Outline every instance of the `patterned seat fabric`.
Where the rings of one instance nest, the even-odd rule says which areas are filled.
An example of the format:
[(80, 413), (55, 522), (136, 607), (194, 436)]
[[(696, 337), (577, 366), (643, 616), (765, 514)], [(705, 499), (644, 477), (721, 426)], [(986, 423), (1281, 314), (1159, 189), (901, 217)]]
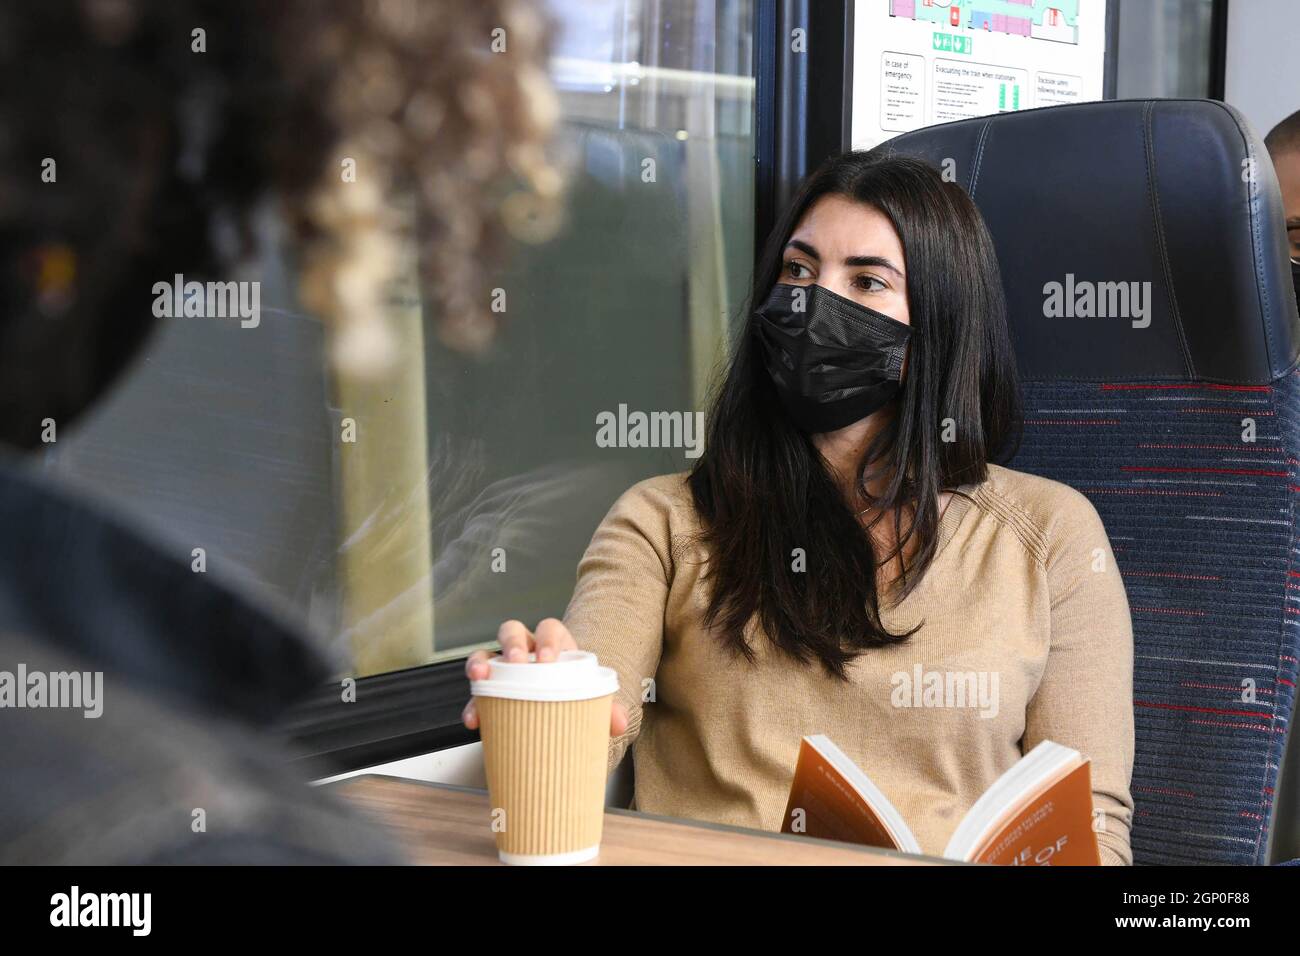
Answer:
[(1170, 382), (1030, 383), (1025, 388), (1025, 441), (1012, 466), (1069, 484), (1089, 497), (1105, 523), (1129, 597), (1135, 637), (1134, 686), (1136, 749), (1132, 788), (1135, 805), (1132, 840), (1135, 863), (1263, 863), (1274, 789), (1295, 695), (1300, 637), (1300, 566), (1294, 503), (1300, 486), (1300, 377), (1294, 372), (1268, 386), (1238, 386)]

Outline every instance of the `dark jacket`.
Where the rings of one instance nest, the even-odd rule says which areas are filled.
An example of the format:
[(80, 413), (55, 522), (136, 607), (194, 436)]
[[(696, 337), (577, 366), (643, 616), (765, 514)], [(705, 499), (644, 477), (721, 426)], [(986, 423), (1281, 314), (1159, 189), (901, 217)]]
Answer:
[(294, 701), (329, 677), (328, 668), (309, 640), (292, 623), (192, 567), (189, 552), (168, 553), (69, 494), (46, 486), (39, 473), (8, 457), (0, 457), (0, 676), (12, 691), (21, 667), (27, 675), (76, 672), (102, 672), (102, 714), (89, 718), (83, 709), (0, 706), (0, 863), (376, 863), (396, 860), (387, 840), (327, 792), (311, 787), (291, 768), (290, 756), (269, 731), (274, 720)]

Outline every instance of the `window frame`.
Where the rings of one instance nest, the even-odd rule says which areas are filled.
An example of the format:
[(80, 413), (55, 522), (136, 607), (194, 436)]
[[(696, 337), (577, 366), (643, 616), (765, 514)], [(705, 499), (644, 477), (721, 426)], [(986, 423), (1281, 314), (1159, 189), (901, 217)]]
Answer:
[(344, 677), (319, 687), (288, 711), (275, 728), (295, 755), (294, 764), (306, 768), (311, 777), (334, 775), (479, 741), (479, 732), (465, 729), (459, 717), (470, 696), (464, 657), (428, 665), (360, 678), (346, 678), (356, 683), (345, 698)]

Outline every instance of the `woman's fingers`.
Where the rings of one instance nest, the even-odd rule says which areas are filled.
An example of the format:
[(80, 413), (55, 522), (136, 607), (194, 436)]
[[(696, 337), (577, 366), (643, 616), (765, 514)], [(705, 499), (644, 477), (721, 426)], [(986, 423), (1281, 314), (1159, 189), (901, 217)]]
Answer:
[(576, 642), (562, 622), (554, 618), (548, 618), (538, 624), (535, 638), (536, 646), (537, 662), (556, 661), (561, 651), (576, 649)]
[[(529, 653), (534, 649), (534, 636), (519, 620), (508, 620), (501, 625), (498, 632), (498, 642), (501, 647), (501, 658), (508, 661), (527, 662)], [(490, 675), (489, 661), (494, 655), (485, 650), (478, 650), (466, 658), (466, 675), (470, 681), (488, 679)], [(473, 730), (478, 729), (478, 716), (474, 698), (472, 696), (462, 711), (462, 723), (468, 729)]]
[(508, 620), (501, 625), (498, 632), (498, 641), (502, 649), (501, 653), (504, 660), (511, 662), (527, 662), (529, 653), (534, 650), (535, 642), (534, 635), (519, 620)]
[[(537, 662), (556, 661), (562, 651), (577, 649), (577, 643), (565, 625), (559, 619), (549, 618), (538, 623), (536, 634), (529, 631), (523, 623), (517, 620), (506, 621), (499, 627), (498, 636), (502, 659), (511, 662), (527, 662), (529, 653), (535, 653)], [(466, 675), (471, 681), (487, 679), (490, 675), (489, 661), (493, 655), (484, 650), (473, 652), (466, 660)], [(611, 708), (611, 735), (618, 736), (627, 730), (628, 718), (625, 708), (616, 699)], [(478, 713), (472, 696), (462, 712), (462, 722), (467, 729), (478, 729)]]
[[(490, 671), (488, 662), (492, 656), (487, 650), (480, 650), (471, 654), (466, 660), (466, 677), (471, 681), (487, 679)], [(473, 730), (478, 728), (478, 717), (474, 699), (472, 696), (462, 712), (462, 723), (468, 729)]]
[(471, 654), (466, 660), (466, 676), (471, 681), (488, 679), (490, 671), (488, 661), (492, 655), (487, 650), (480, 650)]
[(612, 737), (616, 737), (622, 734), (627, 730), (628, 722), (628, 716), (624, 705), (616, 699), (612, 702), (611, 715), (611, 726), (610, 731)]

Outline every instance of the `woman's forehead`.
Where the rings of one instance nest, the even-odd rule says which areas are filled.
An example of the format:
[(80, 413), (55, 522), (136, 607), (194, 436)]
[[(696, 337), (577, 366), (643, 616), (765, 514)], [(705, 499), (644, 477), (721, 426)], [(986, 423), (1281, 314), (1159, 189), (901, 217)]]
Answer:
[(836, 194), (820, 197), (804, 214), (790, 237), (813, 242), (822, 256), (879, 254), (882, 246), (901, 251), (901, 244), (889, 218), (874, 206)]

